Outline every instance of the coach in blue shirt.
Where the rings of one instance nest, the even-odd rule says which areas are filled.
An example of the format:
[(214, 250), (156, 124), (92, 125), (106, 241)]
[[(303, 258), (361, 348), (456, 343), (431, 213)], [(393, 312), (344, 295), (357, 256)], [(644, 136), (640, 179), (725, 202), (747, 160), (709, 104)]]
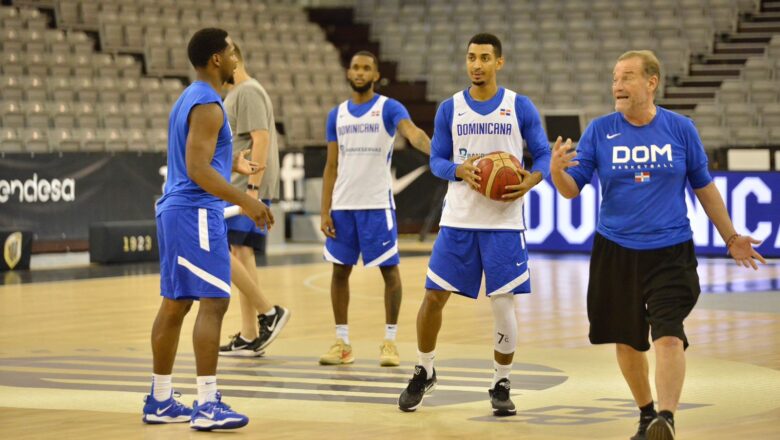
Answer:
[[(551, 165), (551, 177), (560, 194), (567, 198), (575, 198), (596, 172), (602, 188), (602, 200), (592, 253), (588, 291), (589, 338), (592, 344), (615, 343), (619, 366), (641, 411), (639, 429), (632, 439), (674, 439), (673, 415), (678, 405), (685, 374), (684, 350), (689, 346), (682, 323), (696, 303), (700, 291), (696, 260), (685, 200), (685, 187), (688, 182), (726, 244), (729, 252), (740, 266), (757, 268), (755, 260), (766, 262), (751, 246), (760, 242), (736, 232), (717, 188), (708, 172), (707, 157), (693, 122), (686, 117), (654, 105), (654, 95), (660, 80), (660, 63), (651, 51), (628, 51), (619, 57), (613, 72), (612, 90), (616, 112), (595, 119), (585, 130), (576, 152), (570, 152), (571, 140), (562, 145), (560, 136), (555, 144)], [(648, 330), (656, 350), (656, 387), (660, 412), (655, 411), (648, 375), (648, 364), (645, 352), (649, 349)]]

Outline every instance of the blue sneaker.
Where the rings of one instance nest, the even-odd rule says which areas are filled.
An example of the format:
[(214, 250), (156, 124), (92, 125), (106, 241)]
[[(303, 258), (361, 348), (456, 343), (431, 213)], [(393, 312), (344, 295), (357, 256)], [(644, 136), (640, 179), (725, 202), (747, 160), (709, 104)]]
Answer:
[(248, 424), (249, 420), (246, 416), (235, 412), (226, 404), (221, 402), (221, 393), (217, 392), (216, 401), (206, 402), (199, 406), (197, 401), (194, 402), (190, 424), (190, 428), (202, 431), (209, 431), (215, 429), (233, 429), (240, 428)]
[(143, 422), (149, 424), (156, 424), (179, 423), (187, 422), (191, 420), (192, 410), (174, 399), (181, 396), (180, 394), (175, 392), (170, 398), (162, 402), (156, 401), (151, 394), (144, 397), (145, 404), (143, 410)]

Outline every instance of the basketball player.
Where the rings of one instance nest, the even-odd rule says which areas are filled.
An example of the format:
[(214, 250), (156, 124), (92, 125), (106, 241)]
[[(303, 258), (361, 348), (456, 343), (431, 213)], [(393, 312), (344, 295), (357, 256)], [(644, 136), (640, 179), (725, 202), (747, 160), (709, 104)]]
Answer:
[(348, 328), (349, 276), (361, 253), (365, 267), (379, 267), (385, 283), (384, 297), (386, 317), (385, 336), (380, 349), (380, 365), (385, 366), (398, 366), (400, 361), (395, 342), (402, 290), (398, 264), (397, 229), (391, 183), (390, 164), (396, 131), (400, 132), (418, 150), (430, 155), (430, 140), (424, 131), (415, 126), (403, 105), (397, 101), (375, 93), (374, 84), (380, 79), (378, 58), (370, 52), (360, 51), (352, 57), (346, 76), (353, 90), (351, 98), (329, 112), (327, 123), (327, 160), (324, 172), (321, 212), (321, 229), (326, 236), (323, 258), (333, 263), (331, 286), (331, 297), (336, 326), (336, 340), (327, 353), (320, 357), (320, 364), (327, 365), (347, 364), (354, 361)]
[[(279, 198), (279, 156), (272, 102), (261, 84), (248, 75), (239, 46), (234, 43), (235, 51), (238, 62), (232, 81), (234, 85), (223, 101), (230, 125), (234, 131), (233, 155), (239, 154), (247, 149), (251, 149), (251, 159), (259, 164), (260, 172), (249, 176), (234, 172), (231, 183), (254, 199), (260, 198), (268, 207), (272, 198)], [(232, 279), (241, 292), (240, 301), (242, 320), (241, 330), (231, 338), (230, 342), (220, 348), (220, 354), (228, 356), (261, 356), (265, 348), (276, 338), (288, 321), (290, 314), (287, 309), (270, 303), (260, 290), (254, 251), (263, 249), (265, 231), (259, 229), (250, 218), (242, 215), (227, 219), (228, 239), (231, 246)]]
[[(245, 173), (255, 172), (258, 164), (242, 161), (243, 155), (232, 156), (232, 133), (218, 91), (233, 74), (236, 62), (232, 41), (223, 29), (206, 28), (194, 33), (188, 44), (188, 56), (196, 71), (197, 80), (184, 90), (172, 109), (169, 122), (168, 177), (156, 210), (160, 258), (162, 302), (152, 329), (152, 344), (154, 371), (151, 393), (145, 397), (143, 420), (147, 423), (172, 423), (189, 421), (192, 429), (203, 430), (240, 428), (248, 423), (247, 417), (234, 411), (221, 401), (221, 394), (217, 391), (216, 372), (222, 318), (229, 304), (230, 290), (230, 258), (223, 212), (225, 201), (239, 206), (260, 227), (271, 227), (273, 218), (268, 208), (256, 199), (230, 185), (231, 161), (233, 170)], [(193, 332), (198, 398), (192, 410), (177, 402), (172, 395), (171, 375), (183, 320), (194, 300), (198, 300), (200, 304)]]
[[(510, 375), (516, 343), (517, 327), (515, 312), (515, 294), (530, 293), (530, 282), (526, 246), (524, 238), (523, 197), (532, 187), (540, 182), (549, 168), (549, 145), (536, 108), (528, 98), (497, 85), (496, 75), (504, 63), (500, 39), (491, 34), (481, 33), (472, 37), (467, 46), (466, 65), (472, 86), (440, 104), (437, 110), (431, 156), (431, 169), (436, 176), (449, 181), (440, 224), (440, 230), (432, 251), (425, 284), (426, 292), (417, 317), (418, 362), (413, 377), (399, 399), (399, 408), (404, 411), (414, 411), (419, 407), (425, 394), (433, 390), (437, 380), (433, 364), (437, 337), (441, 326), (443, 309), (452, 292), (474, 299), (478, 297), (483, 271), (486, 279), (486, 292), (490, 300), (495, 324), (494, 347), (494, 376), (489, 394), (495, 415), (513, 415), (516, 411), (510, 397)], [(531, 171), (519, 170), (524, 180), (518, 185), (506, 185), (509, 192), (503, 196), (505, 201), (492, 200), (474, 190), (479, 188), (480, 175), (473, 161), (482, 155), (499, 150), (523, 158), (523, 141), (528, 145), (534, 162)]]
[[(592, 344), (615, 343), (618, 365), (641, 412), (638, 432), (631, 439), (674, 439), (674, 415), (679, 402), (686, 368), (684, 351), (688, 344), (683, 323), (697, 301), (700, 291), (696, 259), (685, 199), (685, 186), (689, 182), (705, 211), (725, 242), (729, 252), (739, 265), (758, 269), (754, 260), (765, 261), (751, 246), (760, 242), (736, 232), (718, 190), (709, 174), (707, 156), (691, 119), (654, 105), (654, 96), (661, 77), (659, 61), (650, 50), (628, 51), (619, 57), (613, 71), (612, 89), (616, 111), (591, 121), (580, 139), (577, 152), (569, 152), (571, 141), (561, 145), (561, 137), (556, 141), (551, 166), (552, 179), (560, 194), (567, 198), (575, 198), (596, 172), (602, 188), (599, 222), (592, 252), (588, 293), (589, 338)], [(648, 376), (648, 330), (656, 350), (656, 388), (659, 406), (656, 414)]]

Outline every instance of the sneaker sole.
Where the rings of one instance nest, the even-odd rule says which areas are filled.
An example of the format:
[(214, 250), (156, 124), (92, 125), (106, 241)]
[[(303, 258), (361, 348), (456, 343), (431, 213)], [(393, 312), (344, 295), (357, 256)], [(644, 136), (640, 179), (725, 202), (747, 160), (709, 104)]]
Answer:
[(218, 429), (237, 429), (246, 426), (248, 423), (248, 419), (232, 421), (224, 421), (220, 423), (211, 420), (197, 419), (195, 421), (190, 423), (190, 427), (195, 430), (202, 431), (210, 431)]
[(399, 402), (398, 406), (401, 411), (406, 412), (413, 412), (421, 406), (426, 396), (427, 396), (432, 393), (435, 389), (436, 388), (436, 384), (435, 383), (427, 390), (426, 390), (422, 397), (421, 401), (416, 405), (413, 407), (407, 408), (403, 408), (400, 404), (400, 396), (399, 398)]
[(147, 424), (159, 424), (182, 423), (188, 422), (192, 419), (190, 416), (180, 416), (176, 417), (164, 416), (159, 416), (152, 414), (143, 414), (142, 421)]
[(400, 361), (398, 360), (380, 359), (380, 366), (385, 367), (389, 367), (398, 366), (400, 365)]
[(659, 423), (652, 423), (648, 428), (646, 432), (646, 436), (647, 440), (675, 440), (675, 434), (670, 430), (668, 425), (663, 425)]
[(354, 357), (351, 357), (345, 360), (339, 360), (335, 361), (327, 360), (320, 359), (319, 362), (320, 365), (326, 365), (330, 366), (335, 365), (352, 364), (355, 360)]
[(513, 416), (516, 415), (516, 409), (511, 410), (497, 409), (493, 409), (493, 415), (499, 417)]
[(274, 330), (271, 334), (269, 338), (264, 344), (259, 347), (260, 350), (262, 350), (272, 343), (283, 329), (286, 325), (289, 320), (291, 313), (289, 310), (285, 309), (285, 314), (277, 324)]
[(244, 350), (233, 350), (229, 351), (220, 351), (219, 354), (220, 356), (233, 357), (241, 357), (246, 358), (257, 357), (261, 357), (265, 355), (264, 351)]
[(674, 440), (674, 432), (668, 424), (654, 421), (647, 427), (647, 431), (645, 434), (648, 440)]

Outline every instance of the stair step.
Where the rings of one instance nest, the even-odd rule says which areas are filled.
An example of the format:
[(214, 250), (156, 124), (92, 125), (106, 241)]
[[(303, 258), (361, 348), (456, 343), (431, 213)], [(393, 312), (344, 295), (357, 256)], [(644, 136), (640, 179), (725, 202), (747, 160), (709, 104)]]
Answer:
[(684, 87), (688, 86), (693, 87), (712, 87), (719, 88), (722, 82), (726, 79), (731, 79), (735, 76), (716, 76), (708, 77), (704, 76), (696, 77), (689, 77), (691, 76), (678, 79), (677, 85)]
[(740, 65), (720, 65), (698, 64), (692, 64), (689, 71), (691, 76), (727, 76), (725, 77), (738, 76), (744, 63)]
[(766, 46), (764, 42), (716, 42), (714, 50), (715, 54), (759, 54), (763, 53)]
[(738, 30), (741, 32), (769, 32), (780, 33), (780, 22), (740, 22), (738, 25)]
[(698, 104), (702, 102), (714, 102), (714, 99), (705, 100), (693, 98), (663, 98), (658, 100), (659, 104), (665, 107), (672, 106), (676, 106), (679, 108), (693, 108)]
[(732, 33), (726, 35), (727, 41), (735, 43), (746, 43), (750, 42), (761, 43), (768, 43), (774, 34), (770, 32), (766, 33), (758, 32), (743, 33), (738, 32)]
[(679, 86), (668, 86), (665, 90), (666, 94), (688, 93), (705, 94), (714, 94), (720, 87), (694, 86), (683, 87)]
[(761, 7), (762, 14), (764, 12), (775, 12), (780, 11), (780, 1), (763, 1)]
[[(720, 64), (721, 65), (737, 64), (741, 65), (745, 63), (748, 57), (754, 54), (744, 54), (722, 53), (717, 53), (713, 54), (706, 54), (701, 57), (701, 62), (705, 63), (708, 65), (719, 65), (715, 67), (721, 68)], [(762, 50), (759, 54), (764, 52)]]
[(670, 92), (667, 90), (664, 95), (664, 100), (671, 99), (689, 99), (698, 100), (707, 99), (711, 99), (715, 97), (715, 92), (700, 93), (694, 92)]
[(780, 11), (775, 12), (763, 12), (759, 14), (753, 15), (749, 20), (753, 22), (769, 22), (773, 21), (776, 22), (780, 22)]

